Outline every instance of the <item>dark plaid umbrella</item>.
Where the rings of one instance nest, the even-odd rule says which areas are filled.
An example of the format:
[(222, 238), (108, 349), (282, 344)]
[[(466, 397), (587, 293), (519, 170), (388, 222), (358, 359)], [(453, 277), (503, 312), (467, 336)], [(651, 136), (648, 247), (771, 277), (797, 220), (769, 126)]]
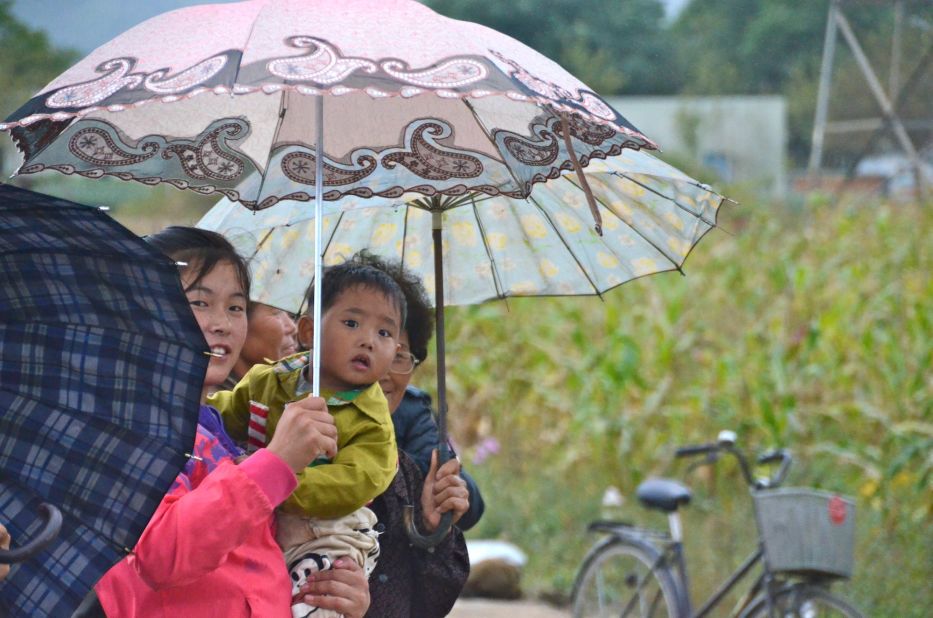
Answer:
[(12, 534), (14, 546), (35, 537), (44, 523), (37, 518), (40, 503), (49, 503), (64, 513), (60, 535), (34, 557), (14, 565), (8, 579), (0, 585), (0, 616), (70, 616), (93, 584), (134, 546), (161, 499), (183, 467), (194, 440), (199, 399), (208, 362), (207, 345), (188, 306), (174, 263), (99, 210), (6, 185), (0, 185), (0, 517)]

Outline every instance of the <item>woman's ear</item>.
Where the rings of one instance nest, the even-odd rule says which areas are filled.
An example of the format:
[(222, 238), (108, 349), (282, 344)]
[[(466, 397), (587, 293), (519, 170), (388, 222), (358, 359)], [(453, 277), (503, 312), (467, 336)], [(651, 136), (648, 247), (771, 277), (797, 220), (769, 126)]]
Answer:
[(297, 324), (298, 332), (298, 341), (299, 347), (303, 350), (310, 350), (312, 345), (314, 329), (313, 318), (307, 315), (303, 315), (299, 317)]

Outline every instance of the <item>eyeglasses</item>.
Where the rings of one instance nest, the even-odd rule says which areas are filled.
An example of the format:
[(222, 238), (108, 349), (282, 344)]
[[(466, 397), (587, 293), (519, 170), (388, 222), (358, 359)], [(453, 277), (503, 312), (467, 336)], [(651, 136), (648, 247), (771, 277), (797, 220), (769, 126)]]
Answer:
[(410, 374), (419, 363), (415, 356), (409, 352), (398, 352), (391, 363), (389, 371), (392, 373), (401, 374)]

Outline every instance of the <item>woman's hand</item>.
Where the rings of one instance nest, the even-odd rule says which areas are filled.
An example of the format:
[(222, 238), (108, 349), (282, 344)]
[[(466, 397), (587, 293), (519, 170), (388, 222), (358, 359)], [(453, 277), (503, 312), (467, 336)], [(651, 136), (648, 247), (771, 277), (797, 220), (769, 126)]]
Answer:
[(302, 470), (315, 459), (321, 456), (333, 458), (337, 451), (337, 432), (333, 418), (329, 413), (324, 399), (319, 397), (307, 397), (301, 400), (287, 404), (277, 425), (275, 433), (267, 447), (271, 451), (283, 459), (296, 474)]
[[(7, 550), (10, 548), (11, 536), (3, 524), (0, 524), (0, 548)], [(9, 573), (10, 569), (10, 565), (6, 564), (0, 564), (0, 581), (3, 581)]]
[(457, 459), (451, 459), (437, 470), (437, 449), (432, 452), (431, 465), (424, 482), (421, 496), (422, 518), (425, 531), (429, 534), (434, 532), (439, 525), (442, 514), (449, 511), (453, 514), (452, 523), (456, 523), (469, 508), (469, 491), (464, 480), (459, 476), (460, 464)]
[(334, 610), (340, 613), (346, 618), (362, 618), (369, 608), (370, 602), (369, 583), (361, 567), (355, 561), (343, 556), (335, 561), (332, 569), (313, 573), (306, 584), (301, 588), (300, 593), (304, 595), (303, 602), (316, 607)]

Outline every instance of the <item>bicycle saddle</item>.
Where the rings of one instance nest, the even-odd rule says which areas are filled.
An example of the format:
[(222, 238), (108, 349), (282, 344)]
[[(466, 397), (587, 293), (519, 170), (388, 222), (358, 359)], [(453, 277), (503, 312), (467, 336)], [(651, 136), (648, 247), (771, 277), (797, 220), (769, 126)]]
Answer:
[(636, 492), (638, 499), (644, 506), (668, 512), (674, 512), (681, 506), (689, 503), (692, 496), (690, 489), (678, 482), (670, 479), (657, 478), (646, 480), (639, 485)]

